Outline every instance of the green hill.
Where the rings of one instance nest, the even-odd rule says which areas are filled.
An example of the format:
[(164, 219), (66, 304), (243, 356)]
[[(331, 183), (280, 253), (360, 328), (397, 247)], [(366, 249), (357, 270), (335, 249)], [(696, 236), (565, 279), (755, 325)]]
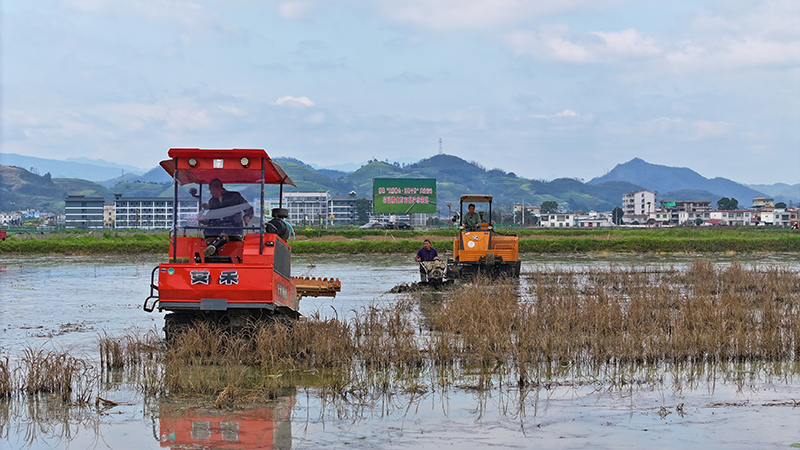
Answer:
[[(437, 202), (445, 212), (448, 204), (454, 209), (458, 207), (458, 200), (461, 195), (469, 193), (493, 194), (498, 208), (509, 209), (512, 204), (523, 202), (527, 205), (539, 205), (545, 201), (555, 201), (569, 211), (588, 210), (609, 211), (620, 204), (622, 194), (642, 188), (629, 182), (613, 181), (591, 185), (567, 178), (545, 181), (520, 178), (513, 173), (495, 169), (488, 170), (476, 162), (469, 162), (452, 155), (439, 154), (410, 165), (392, 164), (375, 160), (344, 176), (337, 172), (335, 179), (296, 159), (280, 158), (276, 159), (298, 187), (286, 186), (285, 191), (327, 191), (333, 196), (346, 196), (354, 190), (359, 197), (371, 197), (373, 178), (433, 178), (437, 180)], [(172, 195), (172, 183), (160, 167), (147, 172), (147, 180), (119, 182), (108, 188), (96, 183), (83, 180), (61, 178), (51, 179), (49, 175), (39, 176), (20, 168), (0, 166), (0, 209), (7, 210), (33, 208), (51, 212), (63, 213), (65, 197), (69, 194), (104, 197), (111, 204), (116, 193), (127, 197), (163, 197)], [(235, 186), (247, 199), (259, 197), (260, 188), (256, 186)], [(279, 187), (268, 186), (265, 191), (266, 197), (278, 197)]]

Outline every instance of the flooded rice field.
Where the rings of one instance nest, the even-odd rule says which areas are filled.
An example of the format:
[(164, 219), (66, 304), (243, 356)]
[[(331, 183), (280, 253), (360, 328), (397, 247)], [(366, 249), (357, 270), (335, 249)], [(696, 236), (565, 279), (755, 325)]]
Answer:
[[(583, 367), (556, 365), (552, 374), (526, 384), (465, 367), (457, 380), (434, 380), (419, 386), (390, 387), (365, 395), (333, 393), (312, 383), (283, 387), (271, 397), (232, 407), (215, 407), (211, 401), (145, 394), (124, 371), (105, 372), (91, 402), (81, 406), (44, 395), (13, 394), (0, 401), (0, 448), (222, 449), (291, 448), (488, 448), (799, 448), (800, 442), (800, 364), (796, 357), (786, 360), (670, 364), (663, 362)], [(0, 258), (0, 358), (9, 358), (11, 368), (29, 356), (31, 349), (64, 354), (100, 365), (99, 341), (102, 337), (162, 332), (163, 314), (141, 311), (158, 257), (93, 257), (14, 256)], [(309, 317), (347, 319), (367, 307), (387, 308), (404, 299), (423, 304), (424, 294), (390, 294), (393, 286), (418, 280), (418, 270), (411, 257), (359, 255), (318, 256), (302, 255), (294, 258), (293, 275), (340, 278), (343, 290), (333, 299), (302, 299), (300, 312)], [(690, 255), (528, 255), (523, 262), (520, 297), (524, 297), (535, 274), (550, 270), (590, 271), (595, 269), (618, 268), (655, 272), (689, 268), (698, 257)], [(796, 273), (800, 268), (800, 254), (770, 254), (766, 255), (702, 255), (717, 267), (740, 264), (745, 268), (777, 268)], [(785, 302), (800, 302), (797, 292)]]

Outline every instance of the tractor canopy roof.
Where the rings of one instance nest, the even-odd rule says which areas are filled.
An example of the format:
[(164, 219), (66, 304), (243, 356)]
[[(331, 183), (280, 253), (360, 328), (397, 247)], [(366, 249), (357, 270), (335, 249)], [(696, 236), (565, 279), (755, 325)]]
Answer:
[(471, 194), (461, 195), (461, 203), (491, 203), (492, 201), (492, 195)]
[(287, 184), (295, 186), (293, 182), (280, 166), (272, 160), (263, 149), (210, 149), (188, 148), (171, 148), (168, 154), (172, 159), (164, 160), (159, 163), (180, 185), (191, 184), (207, 184), (212, 180), (216, 178), (224, 183), (239, 184), (260, 184), (262, 179), (261, 173), (263, 164), (263, 180), (265, 184)]

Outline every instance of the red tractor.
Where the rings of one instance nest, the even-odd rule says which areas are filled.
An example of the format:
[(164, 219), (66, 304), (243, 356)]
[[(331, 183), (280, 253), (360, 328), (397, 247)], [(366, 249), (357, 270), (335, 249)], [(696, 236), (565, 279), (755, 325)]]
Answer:
[[(292, 226), (283, 220), (288, 218), (288, 211), (282, 207), (283, 185), (295, 185), (282, 168), (271, 159), (263, 149), (224, 149), (173, 148), (169, 150), (170, 158), (159, 163), (174, 179), (173, 209), (168, 262), (161, 263), (152, 271), (150, 296), (144, 302), (143, 310), (151, 313), (155, 308), (171, 312), (165, 316), (165, 332), (168, 339), (179, 328), (196, 321), (212, 321), (230, 329), (240, 329), (247, 321), (277, 318), (298, 318), (300, 298), (304, 296), (334, 296), (342, 289), (339, 279), (296, 277), (291, 276), (291, 247), (288, 242)], [(260, 218), (253, 217), (253, 208), (237, 193), (224, 190), (224, 184), (260, 184)], [(265, 221), (264, 190), (267, 183), (280, 185), (280, 206), (272, 210), (272, 220)], [(185, 185), (192, 185), (189, 194), (196, 198), (200, 214), (180, 215), (179, 191)], [(203, 200), (203, 185), (211, 192), (207, 202)], [(239, 198), (240, 204), (230, 198)]]

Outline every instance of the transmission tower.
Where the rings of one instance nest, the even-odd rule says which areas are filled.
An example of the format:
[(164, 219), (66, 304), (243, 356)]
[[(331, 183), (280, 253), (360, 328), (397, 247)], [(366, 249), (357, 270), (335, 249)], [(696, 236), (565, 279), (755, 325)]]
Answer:
[(443, 153), (442, 146), (442, 138), (439, 138), (439, 154), (442, 154)]

